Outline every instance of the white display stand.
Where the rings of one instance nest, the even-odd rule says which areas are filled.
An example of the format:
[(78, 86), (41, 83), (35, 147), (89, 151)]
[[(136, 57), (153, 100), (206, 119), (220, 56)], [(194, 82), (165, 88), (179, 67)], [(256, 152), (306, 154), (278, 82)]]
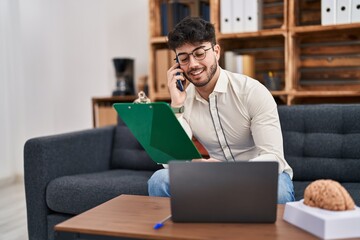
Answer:
[(304, 204), (302, 199), (301, 201), (286, 203), (284, 213), (283, 219), (288, 222), (323, 239), (328, 239), (351, 238), (360, 237), (360, 208), (356, 207), (354, 210), (342, 211), (331, 211), (313, 207), (310, 207)]

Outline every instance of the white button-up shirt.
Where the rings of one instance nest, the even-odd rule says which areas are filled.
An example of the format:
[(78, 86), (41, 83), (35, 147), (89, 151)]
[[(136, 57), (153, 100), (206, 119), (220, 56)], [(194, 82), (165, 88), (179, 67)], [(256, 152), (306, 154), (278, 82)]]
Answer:
[(220, 69), (220, 75), (213, 92), (209, 95), (209, 102), (202, 98), (195, 89), (194, 85), (190, 84), (186, 90), (187, 94), (187, 98), (184, 104), (185, 109), (183, 114), (177, 115), (180, 122), (187, 133), (196, 137), (201, 144), (205, 147), (211, 157), (223, 161), (277, 161), (279, 164), (279, 173), (285, 171), (292, 177), (293, 173), (291, 168), (284, 158), (282, 134), (277, 110), (277, 106), (270, 92), (258, 81), (244, 75), (232, 73), (226, 70)]

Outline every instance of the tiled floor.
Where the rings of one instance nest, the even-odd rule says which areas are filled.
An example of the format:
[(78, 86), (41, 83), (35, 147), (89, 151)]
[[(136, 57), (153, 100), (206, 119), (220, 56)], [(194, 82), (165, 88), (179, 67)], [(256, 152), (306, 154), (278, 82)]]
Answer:
[(23, 182), (19, 182), (6, 186), (1, 186), (0, 189), (0, 240), (28, 240), (27, 231), (26, 208), (25, 199), (25, 194)]

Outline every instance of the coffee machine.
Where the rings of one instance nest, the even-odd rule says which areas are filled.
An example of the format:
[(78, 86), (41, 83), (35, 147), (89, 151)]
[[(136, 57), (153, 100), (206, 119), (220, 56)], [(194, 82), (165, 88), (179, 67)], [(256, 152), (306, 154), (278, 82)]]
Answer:
[(133, 95), (135, 94), (134, 83), (134, 60), (129, 58), (114, 58), (113, 61), (115, 69), (116, 77), (116, 88), (111, 95), (116, 96)]

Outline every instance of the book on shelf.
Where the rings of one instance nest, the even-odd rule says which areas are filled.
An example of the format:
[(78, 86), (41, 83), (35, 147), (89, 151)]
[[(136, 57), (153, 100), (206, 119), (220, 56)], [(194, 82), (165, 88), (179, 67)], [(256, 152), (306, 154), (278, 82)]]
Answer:
[(199, 16), (203, 19), (207, 21), (210, 21), (210, 4), (207, 2), (201, 1), (200, 4), (200, 14)]
[(167, 35), (170, 30), (179, 22), (185, 17), (190, 15), (190, 11), (189, 6), (180, 2), (171, 2), (165, 1), (161, 3), (161, 19), (162, 31), (162, 35)]
[(160, 7), (161, 23), (161, 35), (165, 36), (173, 29), (175, 25), (181, 21), (184, 18), (188, 16), (198, 16), (210, 22), (210, 6), (208, 1), (202, 0), (163, 0)]

